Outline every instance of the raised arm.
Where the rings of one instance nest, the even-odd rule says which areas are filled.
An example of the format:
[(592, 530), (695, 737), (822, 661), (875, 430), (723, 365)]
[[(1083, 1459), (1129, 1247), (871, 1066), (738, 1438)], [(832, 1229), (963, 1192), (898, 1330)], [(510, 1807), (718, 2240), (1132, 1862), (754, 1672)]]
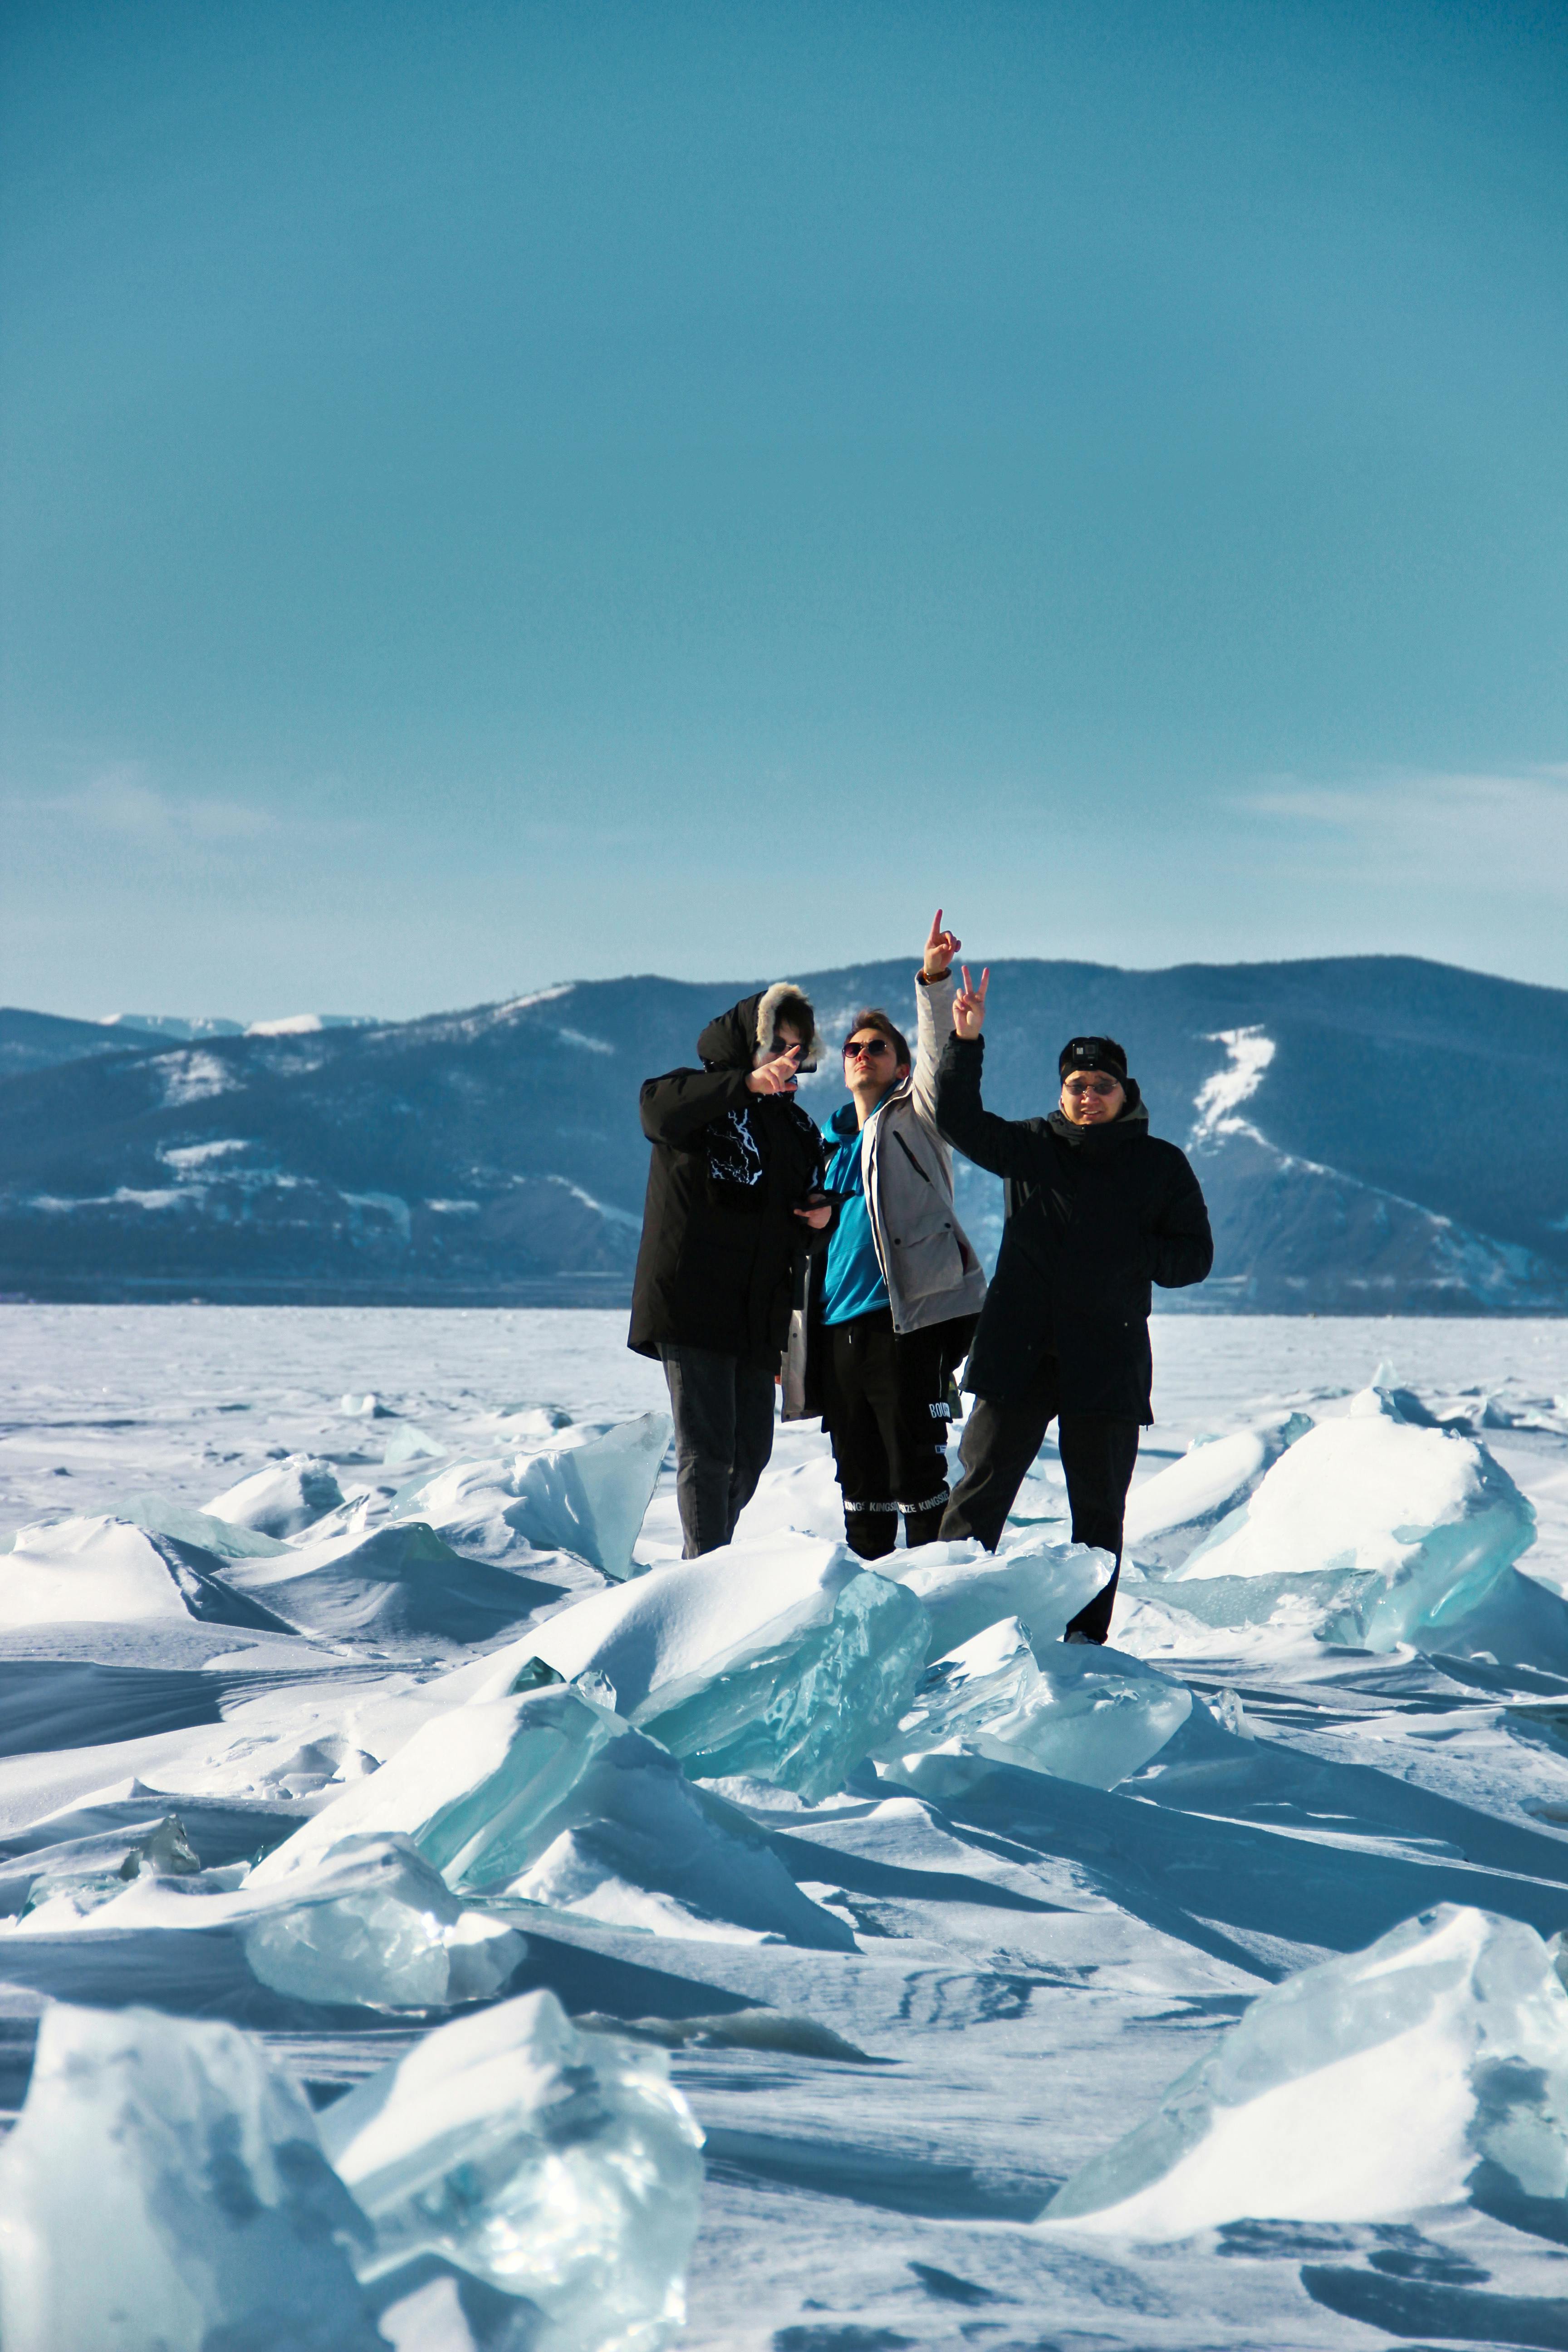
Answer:
[(1213, 1265), (1214, 1248), (1206, 1206), (1195, 1175), (1183, 1156), (1181, 1163), (1182, 1173), (1162, 1210), (1150, 1236), (1152, 1258), (1149, 1273), (1152, 1281), (1164, 1287), (1184, 1287), (1205, 1279)]
[(944, 1042), (952, 1028), (952, 1009), (958, 988), (951, 968), (963, 942), (950, 930), (942, 929), (942, 909), (939, 907), (934, 917), (916, 983), (917, 1018), (916, 1056), (910, 1093), (919, 1115), (932, 1126), (936, 1126), (936, 1075)]
[(981, 1093), (984, 1046), (983, 1029), (989, 982), (987, 969), (976, 986), (964, 968), (964, 986), (953, 1002), (953, 1034), (946, 1040), (938, 1068), (935, 1093), (936, 1121), (942, 1137), (972, 1161), (1002, 1177), (1026, 1181), (1039, 1176), (1048, 1165), (1047, 1148), (1037, 1122), (1006, 1120), (984, 1109)]
[(682, 1069), (646, 1081), (640, 1090), (639, 1108), (643, 1130), (651, 1142), (679, 1144), (713, 1119), (746, 1104), (748, 1072), (738, 1068), (715, 1071)]

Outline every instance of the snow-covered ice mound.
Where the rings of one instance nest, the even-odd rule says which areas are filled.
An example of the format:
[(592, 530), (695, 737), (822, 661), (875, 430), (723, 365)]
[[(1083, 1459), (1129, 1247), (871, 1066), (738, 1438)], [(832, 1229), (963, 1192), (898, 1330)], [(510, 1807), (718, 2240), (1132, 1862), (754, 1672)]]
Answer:
[(937, 1799), (973, 1778), (956, 1759), (982, 1758), (1109, 1790), (1150, 1761), (1185, 1722), (1192, 1710), (1191, 1693), (1135, 1658), (1101, 1646), (1058, 1643), (1037, 1649), (1015, 1617), (993, 1625), (929, 1667), (908, 1710), (879, 1754), (885, 1774)]
[(1188, 1606), (1188, 1586), (1226, 1581), (1206, 1608), (1194, 1593), (1191, 1604), (1215, 1623), (1228, 1606), (1241, 1621), (1269, 1615), (1293, 1578), (1340, 1579), (1333, 1591), (1322, 1590), (1326, 1634), (1384, 1651), (1407, 1641), (1432, 1646), (1444, 1627), (1463, 1619), (1532, 1541), (1536, 1527), (1531, 1506), (1483, 1445), (1469, 1436), (1407, 1423), (1385, 1391), (1371, 1388), (1352, 1400), (1347, 1417), (1311, 1429), (1277, 1460), (1246, 1504), (1220, 1523), (1166, 1580), (1178, 1605)]
[(491, 1559), (504, 1559), (533, 1548), (571, 1551), (615, 1580), (629, 1574), (635, 1546), (673, 1432), (668, 1414), (655, 1411), (616, 1424), (584, 1425), (552, 1433), (556, 1443), (545, 1449), (454, 1462), (404, 1488), (397, 1500), (400, 1513), (426, 1519), (458, 1549)]
[(833, 1791), (890, 1727), (908, 1701), (927, 1653), (928, 1620), (912, 1593), (865, 1568), (842, 1544), (797, 1538), (735, 1547), (665, 1568), (627, 1586), (593, 1596), (552, 1619), (499, 1661), (494, 1693), (515, 1687), (519, 1663), (538, 1659), (567, 1681), (585, 1678), (584, 1686), (679, 1757), (694, 1779), (747, 1774), (818, 1799)]
[(526, 2339), (553, 2352), (596, 2352), (596, 2347), (655, 2352), (686, 2317), (682, 2275), (698, 2225), (702, 2136), (684, 2098), (670, 2085), (666, 2051), (574, 2027), (552, 1994), (542, 1990), (443, 2027), (330, 2107), (320, 2121), (323, 2147), (374, 2227), (374, 2245), (358, 2261), (363, 2278), (380, 2277), (424, 2256), (443, 2258), (533, 2307), (544, 2324)]
[(927, 1656), (934, 1658), (958, 1647), (986, 1628), (1012, 1616), (1023, 1621), (1037, 1645), (1054, 1646), (1072, 1618), (1106, 1583), (1114, 1566), (1110, 1553), (1084, 1545), (1050, 1541), (1034, 1530), (1007, 1530), (998, 1553), (988, 1553), (975, 1539), (937, 1543), (891, 1554), (877, 1564), (880, 1573), (896, 1578), (921, 1600), (931, 1628)]
[(216, 2345), (298, 2348), (298, 2352), (381, 2352), (384, 2345), (345, 2251), (355, 2239), (369, 2242), (371, 2229), (321, 2151), (308, 2099), (254, 2037), (225, 2022), (177, 2021), (143, 2008), (105, 2012), (58, 2002), (45, 2011), (25, 2111), (0, 2151), (0, 2301), (6, 2352), (61, 2352), (125, 2347), (125, 2352), (205, 2352)]
[(303, 1633), (335, 1641), (368, 1640), (381, 1645), (412, 1643), (426, 1652), (452, 1650), (502, 1635), (538, 1605), (539, 1588), (506, 1570), (457, 1552), (423, 1520), (403, 1520), (371, 1528), (352, 1524), (316, 1541), (307, 1536), (278, 1556), (228, 1564), (224, 1580), (266, 1605), (276, 1616)]
[(266, 1608), (210, 1571), (221, 1564), (207, 1554), (208, 1567), (193, 1564), (189, 1549), (112, 1517), (92, 1515), (19, 1529), (13, 1549), (0, 1554), (0, 1628), (68, 1622), (122, 1622), (158, 1618), (187, 1619), (279, 1633), (292, 1630)]
[(280, 1539), (298, 1534), (342, 1504), (343, 1496), (331, 1463), (305, 1454), (293, 1454), (258, 1471), (208, 1501), (203, 1507), (205, 1515)]
[(1479, 2167), (1495, 2168), (1530, 2199), (1562, 2199), (1568, 2190), (1568, 1996), (1542, 1937), (1522, 1922), (1447, 1904), (1397, 1927), (1364, 1951), (1316, 1965), (1260, 1994), (1216, 2048), (1171, 2086), (1155, 2116), (1071, 2178), (1046, 2208), (1045, 2221), (1148, 2240), (1173, 2239), (1246, 2217), (1366, 2222), (1462, 2200)]
[(1180, 1564), (1199, 1542), (1246, 1503), (1279, 1456), (1314, 1425), (1306, 1413), (1280, 1413), (1225, 1435), (1195, 1439), (1185, 1455), (1134, 1488), (1128, 1498), (1124, 1525), (1124, 1545), (1142, 1568), (1171, 1568)]
[(478, 1897), (510, 1895), (624, 1925), (689, 1936), (775, 1937), (818, 1948), (845, 1948), (848, 1931), (799, 1891), (764, 1836), (736, 1810), (692, 1785), (666, 1749), (572, 1687), (558, 1685), (512, 1696), (454, 1706), (423, 1726), (374, 1775), (353, 1783), (258, 1864), (249, 1885), (281, 1884), (291, 1871), (319, 1862), (341, 1839), (358, 1832), (405, 1834), (455, 1892)]

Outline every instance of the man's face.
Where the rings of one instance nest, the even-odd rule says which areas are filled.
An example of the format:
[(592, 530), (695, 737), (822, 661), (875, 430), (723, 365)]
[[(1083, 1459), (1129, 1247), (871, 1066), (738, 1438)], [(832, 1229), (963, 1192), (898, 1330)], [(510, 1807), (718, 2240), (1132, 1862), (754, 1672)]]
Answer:
[(1067, 1119), (1075, 1126), (1088, 1127), (1109, 1123), (1116, 1118), (1126, 1102), (1125, 1088), (1111, 1074), (1098, 1070), (1069, 1070), (1062, 1081), (1061, 1108)]
[(861, 1027), (853, 1032), (844, 1049), (844, 1068), (847, 1086), (857, 1100), (878, 1100), (907, 1065), (898, 1065), (891, 1042), (879, 1031)]

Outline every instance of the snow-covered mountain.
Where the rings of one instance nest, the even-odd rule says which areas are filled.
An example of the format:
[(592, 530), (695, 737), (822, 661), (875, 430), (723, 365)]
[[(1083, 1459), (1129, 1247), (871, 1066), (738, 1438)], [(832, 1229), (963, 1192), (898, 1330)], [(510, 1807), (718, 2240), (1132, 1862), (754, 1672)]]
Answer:
[[(185, 1041), (138, 1038), (105, 1052), (102, 1026), (0, 1013), (0, 1044), (48, 1041), (52, 1062), (0, 1077), (0, 1290), (25, 1296), (483, 1300), (621, 1297), (635, 1252), (647, 1157), (636, 1113), (639, 1080), (692, 1058), (698, 1028), (747, 985), (642, 979), (565, 984), (473, 1011), (381, 1026), (288, 1024)], [(1073, 1030), (1106, 1030), (1126, 1043), (1158, 1130), (1190, 1147), (1212, 1204), (1218, 1248), (1215, 1279), (1177, 1304), (1284, 1311), (1558, 1311), (1568, 1307), (1568, 995), (1405, 958), (1371, 958), (1131, 972), (1103, 966), (1018, 961), (994, 968), (986, 1099), (1011, 1115), (1044, 1109), (1054, 1096), (1056, 1048)], [(835, 1038), (865, 1003), (910, 1013), (913, 965), (900, 961), (806, 975), (825, 1033)], [(964, 1169), (960, 1205), (978, 1242), (994, 1247), (1001, 1227), (998, 1187)], [(822, 1118), (838, 1098), (836, 1066), (806, 1082), (802, 1099)]]

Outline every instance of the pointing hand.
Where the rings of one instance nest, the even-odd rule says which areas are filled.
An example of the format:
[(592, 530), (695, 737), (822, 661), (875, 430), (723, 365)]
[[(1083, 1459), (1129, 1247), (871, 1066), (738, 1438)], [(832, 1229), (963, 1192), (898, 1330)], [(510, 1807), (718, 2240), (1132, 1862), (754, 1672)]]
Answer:
[(928, 980), (944, 976), (962, 947), (962, 940), (952, 931), (942, 929), (942, 909), (939, 907), (935, 913), (924, 950), (922, 970)]
[(793, 1093), (795, 1089), (797, 1066), (801, 1049), (796, 1045), (791, 1045), (781, 1055), (752, 1069), (747, 1076), (746, 1085), (748, 1091), (765, 1096)]
[(989, 969), (984, 968), (977, 988), (972, 982), (968, 967), (963, 967), (963, 987), (955, 997), (953, 1004), (953, 1024), (955, 1034), (962, 1038), (971, 1039), (979, 1037), (983, 1029), (989, 982)]

